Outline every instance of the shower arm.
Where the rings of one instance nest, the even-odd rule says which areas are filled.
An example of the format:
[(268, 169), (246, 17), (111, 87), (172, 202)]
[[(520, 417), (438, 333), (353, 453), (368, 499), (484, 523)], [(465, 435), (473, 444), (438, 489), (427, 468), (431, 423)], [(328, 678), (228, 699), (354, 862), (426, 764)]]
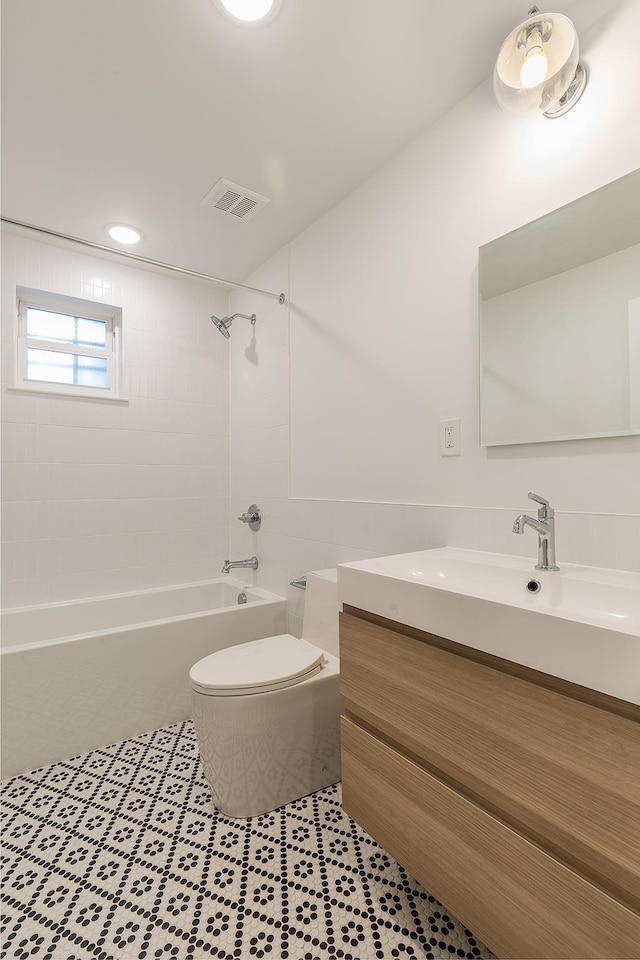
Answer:
[(248, 315), (240, 313), (236, 313), (227, 319), (232, 320), (238, 318), (242, 318), (250, 320), (251, 324), (255, 326), (256, 320), (256, 314)]

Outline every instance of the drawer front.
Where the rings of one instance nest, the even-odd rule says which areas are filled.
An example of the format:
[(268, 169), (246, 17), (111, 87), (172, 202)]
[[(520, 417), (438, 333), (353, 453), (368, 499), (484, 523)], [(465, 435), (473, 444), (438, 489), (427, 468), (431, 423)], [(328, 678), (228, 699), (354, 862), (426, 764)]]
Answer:
[(341, 694), (346, 712), (390, 741), (490, 811), (634, 909), (640, 908), (640, 724), (441, 648), (343, 613), (340, 628), (341, 656)]
[(513, 958), (637, 958), (640, 941), (640, 916), (577, 875), (536, 846), (345, 717), (342, 722), (343, 802), (346, 811), (457, 917), (499, 956)]

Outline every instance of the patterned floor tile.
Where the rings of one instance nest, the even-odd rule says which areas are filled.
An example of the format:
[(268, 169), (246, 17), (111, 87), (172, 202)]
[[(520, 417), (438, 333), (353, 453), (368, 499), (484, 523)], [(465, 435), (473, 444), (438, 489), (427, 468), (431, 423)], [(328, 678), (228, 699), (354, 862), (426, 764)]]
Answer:
[(484, 958), (492, 955), (342, 811), (339, 784), (248, 821), (227, 818), (216, 811), (200, 766), (192, 723), (186, 721), (13, 779), (4, 785), (3, 908), (2, 957), (31, 960), (248, 960), (411, 960), (415, 958)]
[(19, 856), (22, 851), (28, 852), (37, 838), (44, 828), (44, 824), (41, 818), (35, 818), (30, 814), (17, 811), (13, 808), (9, 808), (3, 818), (3, 848), (10, 855)]
[(49, 864), (39, 862), (29, 857), (20, 856), (10, 869), (3, 873), (3, 888), (9, 892), (5, 901), (5, 906), (12, 911), (18, 910), (28, 911), (40, 909), (39, 905), (44, 897), (44, 887), (49, 888), (52, 876), (52, 870)]
[[(183, 786), (189, 786), (190, 790), (186, 802), (187, 809), (197, 813), (201, 816), (205, 812), (211, 816), (217, 815), (209, 788), (203, 776), (196, 776), (191, 784), (185, 784), (183, 780)], [(223, 819), (220, 814), (219, 819)], [(181, 782), (177, 781), (178, 785)]]
[(190, 945), (193, 949), (192, 955), (197, 958), (213, 956), (220, 958), (232, 957), (235, 948), (236, 930), (236, 912), (223, 906), (213, 905), (210, 900), (195, 916), (192, 931), (192, 941)]
[(48, 820), (51, 826), (62, 828), (66, 831), (71, 831), (77, 828), (79, 822), (86, 814), (86, 805), (80, 801), (67, 797), (62, 790), (58, 796), (56, 804), (52, 808), (49, 813)]
[(128, 904), (145, 912), (156, 913), (162, 901), (162, 894), (165, 884), (164, 873), (156, 871), (134, 862), (119, 883), (115, 896), (121, 902)]

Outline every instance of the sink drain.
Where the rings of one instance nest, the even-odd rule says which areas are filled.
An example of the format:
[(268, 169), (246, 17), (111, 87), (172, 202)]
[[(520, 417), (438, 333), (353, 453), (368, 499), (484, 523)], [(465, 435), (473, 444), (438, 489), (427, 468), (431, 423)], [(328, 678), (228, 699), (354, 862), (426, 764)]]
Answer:
[(541, 584), (537, 579), (532, 579), (527, 582), (526, 587), (527, 591), (534, 594), (540, 592), (541, 588)]

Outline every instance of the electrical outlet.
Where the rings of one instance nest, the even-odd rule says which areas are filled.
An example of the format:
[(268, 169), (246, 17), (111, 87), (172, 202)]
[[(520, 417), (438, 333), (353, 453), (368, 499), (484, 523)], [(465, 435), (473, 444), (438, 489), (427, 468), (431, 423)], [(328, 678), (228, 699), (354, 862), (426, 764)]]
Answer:
[(455, 456), (460, 455), (460, 418), (440, 421), (440, 452), (441, 456)]

